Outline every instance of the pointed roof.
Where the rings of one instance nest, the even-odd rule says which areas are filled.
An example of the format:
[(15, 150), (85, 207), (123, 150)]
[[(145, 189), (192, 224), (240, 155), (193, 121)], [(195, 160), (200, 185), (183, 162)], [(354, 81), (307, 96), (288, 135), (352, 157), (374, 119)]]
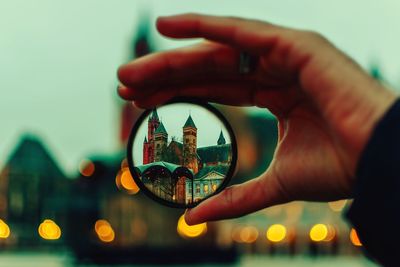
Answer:
[(152, 47), (150, 37), (150, 24), (148, 12), (145, 12), (141, 11), (140, 13), (138, 29), (135, 30), (136, 34), (133, 39), (132, 42), (131, 58), (137, 58), (145, 55), (149, 53), (153, 50)]
[(226, 141), (223, 134), (222, 130), (221, 130), (217, 143), (219, 145), (227, 144), (226, 143)]
[(44, 144), (37, 136), (30, 134), (26, 134), (20, 138), (19, 144), (15, 147), (13, 152), (10, 155), (6, 163), (7, 167), (16, 172), (23, 173), (48, 175), (54, 177), (64, 178), (66, 177), (64, 173), (56, 161), (54, 157), (47, 148)]
[(147, 143), (148, 142), (146, 137), (145, 135), (144, 142), (145, 143)]
[(192, 127), (197, 129), (197, 128), (191, 116), (190, 114), (183, 127), (183, 128)]
[(156, 109), (153, 109), (152, 113), (150, 114), (152, 115), (150, 115), (148, 120), (150, 121), (151, 120), (156, 120), (158, 121), (159, 119), (158, 114)]
[(155, 131), (154, 134), (161, 133), (167, 134), (167, 132), (162, 122), (160, 124)]

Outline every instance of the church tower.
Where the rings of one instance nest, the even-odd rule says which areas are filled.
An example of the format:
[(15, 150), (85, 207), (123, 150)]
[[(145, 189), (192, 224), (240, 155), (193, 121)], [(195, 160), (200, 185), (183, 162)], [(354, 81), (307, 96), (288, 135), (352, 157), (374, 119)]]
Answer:
[(221, 130), (217, 143), (217, 145), (222, 145), (226, 144), (226, 141), (223, 134), (222, 130)]
[[(143, 16), (140, 21), (139, 28), (134, 32), (138, 32), (133, 39), (130, 49), (128, 58), (129, 60), (141, 57), (149, 53), (153, 50), (151, 43), (150, 33), (149, 26), (149, 20), (148, 16)], [(119, 142), (121, 146), (125, 146), (128, 141), (132, 127), (134, 123), (138, 118), (141, 112), (137, 109), (133, 107), (131, 101), (122, 101), (118, 98), (121, 102), (120, 119)]]
[(196, 174), (198, 171), (197, 148), (197, 128), (190, 114), (186, 122), (183, 127), (183, 152), (184, 166), (190, 169)]
[(143, 148), (143, 164), (148, 164), (154, 162), (154, 134), (156, 130), (160, 124), (160, 120), (158, 117), (157, 111), (158, 110), (154, 109), (149, 117), (148, 121), (147, 122), (147, 137), (148, 138), (144, 137)]
[(155, 129), (154, 136), (154, 162), (158, 162), (163, 160), (163, 155), (167, 147), (168, 138), (168, 134), (162, 122), (161, 122), (156, 130)]
[[(147, 138), (148, 136), (148, 142), (146, 146), (144, 143), (144, 148), (147, 147), (147, 152), (145, 153), (144, 151), (143, 160), (143, 164), (146, 164), (154, 162), (154, 148), (155, 150), (154, 141), (154, 134), (157, 128), (159, 127), (160, 123), (159, 117), (156, 109), (154, 109), (151, 114), (148, 120), (148, 133)], [(147, 157), (145, 161), (145, 158), (145, 154), (147, 154)]]
[(149, 145), (150, 147), (149, 141), (148, 143), (146, 136), (143, 143), (143, 164), (147, 164), (150, 163), (149, 158), (148, 151), (149, 153)]

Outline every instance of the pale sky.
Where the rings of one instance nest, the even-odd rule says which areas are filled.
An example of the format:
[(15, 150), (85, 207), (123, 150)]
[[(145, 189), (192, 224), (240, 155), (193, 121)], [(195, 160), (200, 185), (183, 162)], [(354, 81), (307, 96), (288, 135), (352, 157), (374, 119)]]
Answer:
[[(283, 25), (314, 30), (322, 33), (367, 69), (374, 63), (379, 64), (388, 82), (397, 89), (400, 84), (400, 37), (398, 33), (400, 1), (338, 0), (334, 1), (294, 0), (222, 0), (218, 1), (204, 0), (174, 0), (162, 1), (142, 0), (1, 0), (0, 9), (0, 93), (0, 168), (23, 132), (35, 133), (44, 140), (63, 169), (70, 174), (74, 174), (81, 159), (94, 154), (115, 152), (118, 148), (118, 99), (115, 89), (117, 82), (115, 73), (118, 66), (128, 59), (130, 43), (135, 31), (140, 13), (149, 12), (151, 26), (157, 16), (187, 12), (199, 12), (211, 14), (240, 16), (260, 19)], [(157, 49), (166, 49), (185, 45), (189, 42), (164, 39), (151, 27), (151, 34)]]
[[(173, 136), (178, 138), (176, 141), (182, 142), (183, 130), (182, 128), (186, 121), (190, 112), (190, 114), (197, 128), (197, 148), (208, 146), (216, 145), (221, 131), (222, 130), (227, 143), (231, 143), (229, 134), (223, 123), (215, 115), (199, 105), (176, 103), (178, 104), (173, 104), (159, 107), (157, 110), (159, 116), (168, 134), (169, 142)], [(140, 126), (136, 135), (133, 146), (133, 161), (136, 166), (142, 165), (143, 153), (143, 145), (144, 137), (147, 136), (148, 116)]]

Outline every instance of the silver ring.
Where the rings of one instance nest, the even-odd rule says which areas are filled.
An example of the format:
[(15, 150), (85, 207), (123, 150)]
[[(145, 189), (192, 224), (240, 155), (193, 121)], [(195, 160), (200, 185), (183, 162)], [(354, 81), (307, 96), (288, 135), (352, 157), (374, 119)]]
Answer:
[(255, 68), (257, 58), (245, 52), (241, 52), (240, 54), (239, 63), (239, 73), (242, 74), (248, 74), (252, 72)]

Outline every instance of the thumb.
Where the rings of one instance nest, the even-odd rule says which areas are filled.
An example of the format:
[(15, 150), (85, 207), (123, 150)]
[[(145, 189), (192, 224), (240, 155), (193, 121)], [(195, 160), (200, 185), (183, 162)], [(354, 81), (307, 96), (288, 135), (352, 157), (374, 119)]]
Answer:
[(202, 223), (208, 221), (212, 221), (233, 218), (242, 216), (270, 206), (288, 202), (289, 200), (283, 190), (277, 178), (271, 175), (268, 170), (266, 173), (256, 178), (239, 185), (234, 185), (225, 189), (220, 193), (209, 198), (202, 202), (197, 206), (188, 210), (185, 214), (185, 221), (190, 225)]

